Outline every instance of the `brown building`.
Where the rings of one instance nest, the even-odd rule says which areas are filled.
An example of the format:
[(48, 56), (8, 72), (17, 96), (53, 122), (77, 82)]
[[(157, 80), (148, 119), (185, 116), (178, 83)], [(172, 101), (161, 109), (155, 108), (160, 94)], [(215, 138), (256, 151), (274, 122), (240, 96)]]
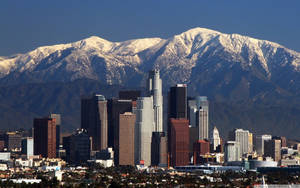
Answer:
[(107, 148), (108, 144), (108, 138), (107, 107), (107, 102), (104, 96), (102, 95), (94, 95), (94, 96), (81, 99), (81, 128), (86, 129), (88, 133), (88, 134), (92, 139), (92, 150), (97, 151), (103, 150)]
[(5, 147), (5, 143), (4, 140), (0, 140), (0, 151), (3, 151)]
[(281, 147), (287, 147), (287, 141), (286, 137), (280, 137), (281, 139)]
[(119, 147), (119, 165), (130, 165), (134, 166), (134, 142), (134, 138), (136, 115), (130, 112), (125, 112), (124, 114), (120, 114), (119, 117), (119, 142), (120, 140)]
[(119, 126), (119, 122), (120, 114), (124, 114), (126, 112), (132, 112), (133, 105), (132, 100), (121, 100), (117, 99), (113, 98), (115, 99), (109, 99), (108, 102), (108, 145), (109, 147), (113, 147), (114, 153), (114, 161), (115, 165), (118, 165), (119, 161), (119, 134), (120, 136), (119, 130), (120, 130)]
[(167, 166), (167, 138), (164, 132), (154, 132), (152, 133), (151, 150), (151, 165), (154, 166), (159, 166), (164, 167), (162, 166)]
[(199, 132), (198, 127), (194, 127), (190, 126), (189, 129), (189, 139), (190, 137), (189, 146), (189, 155), (190, 157), (193, 156), (193, 145), (196, 141), (197, 143), (197, 141), (199, 137)]
[(42, 157), (49, 158), (55, 158), (56, 156), (56, 120), (51, 118), (45, 117), (47, 118), (35, 118), (34, 121), (34, 154), (37, 155), (41, 155)]
[(281, 140), (279, 139), (273, 139), (271, 140), (266, 140), (264, 143), (264, 156), (267, 157), (272, 157), (275, 161), (279, 161), (281, 158)]
[(170, 139), (170, 160), (171, 166), (181, 166), (188, 165), (189, 163), (189, 120), (185, 119), (177, 119), (171, 118), (169, 121), (171, 129), (170, 134), (171, 132)]
[(193, 144), (193, 154), (194, 164), (199, 164), (200, 162), (199, 163), (200, 156), (205, 155), (210, 153), (210, 145), (209, 141), (205, 140), (199, 140)]

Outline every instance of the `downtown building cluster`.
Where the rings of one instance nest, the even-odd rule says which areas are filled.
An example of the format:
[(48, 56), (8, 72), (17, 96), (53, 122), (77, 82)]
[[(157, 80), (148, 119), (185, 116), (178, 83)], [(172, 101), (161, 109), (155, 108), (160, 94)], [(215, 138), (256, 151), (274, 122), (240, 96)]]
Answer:
[(188, 97), (187, 84), (178, 84), (169, 88), (167, 96), (163, 97), (162, 85), (159, 70), (151, 70), (148, 75), (145, 92), (134, 90), (119, 91), (119, 97), (108, 99), (100, 93), (81, 97), (81, 127), (73, 133), (60, 139), (61, 118), (59, 114), (51, 114), (46, 117), (34, 119), (32, 131), (28, 134), (22, 134), (18, 132), (7, 132), (0, 135), (0, 161), (9, 161), (12, 157), (20, 164), (31, 166), (42, 159), (49, 160), (62, 159), (70, 165), (78, 166), (89, 163), (99, 163), (105, 167), (131, 165), (139, 168), (156, 167), (172, 167), (180, 169), (190, 169), (205, 168), (199, 165), (207, 164), (214, 165), (239, 166), (248, 169), (256, 169), (261, 166), (278, 166), (299, 165), (300, 144), (296, 143), (293, 147), (287, 147), (287, 141), (285, 137), (279, 137), (268, 135), (253, 135), (249, 130), (237, 129), (230, 131), (227, 138), (222, 139), (216, 126), (210, 126), (209, 102), (207, 96)]

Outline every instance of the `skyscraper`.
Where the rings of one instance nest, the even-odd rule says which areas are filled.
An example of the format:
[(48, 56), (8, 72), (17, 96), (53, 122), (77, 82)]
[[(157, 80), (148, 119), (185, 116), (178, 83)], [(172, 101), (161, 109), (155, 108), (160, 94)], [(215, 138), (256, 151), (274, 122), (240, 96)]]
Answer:
[(122, 90), (124, 91), (119, 91), (119, 99), (128, 100), (136, 101), (138, 97), (141, 97), (141, 91), (139, 90)]
[(120, 136), (120, 132), (119, 132), (121, 128), (120, 125), (120, 114), (124, 114), (126, 112), (132, 112), (133, 104), (132, 105), (132, 100), (123, 100), (113, 98), (108, 100), (108, 146), (113, 148), (114, 152), (114, 163), (115, 165), (119, 165), (119, 158)]
[(270, 135), (258, 135), (257, 137), (256, 135), (255, 149), (256, 147), (257, 154), (260, 154), (258, 155), (263, 156), (264, 154), (264, 145), (265, 141), (271, 140), (272, 138), (272, 136)]
[(166, 136), (164, 132), (153, 132), (152, 136), (151, 151), (151, 165), (154, 166), (167, 166), (167, 140)]
[(92, 137), (92, 150), (97, 150), (99, 151), (107, 148), (108, 143), (107, 145), (108, 140), (107, 135), (108, 135), (107, 118), (107, 102), (104, 96), (102, 95), (94, 95), (94, 96), (86, 98), (82, 98), (81, 101), (81, 128), (86, 129), (88, 133), (89, 136)]
[(154, 118), (153, 101), (152, 97), (139, 97), (137, 101), (136, 117), (135, 130), (135, 163), (138, 164), (142, 161), (146, 167), (151, 165), (151, 149), (152, 133), (154, 129), (155, 125)]
[(28, 155), (27, 156), (28, 159), (29, 157), (34, 155), (34, 142), (32, 137), (25, 137), (27, 138), (23, 138), (21, 143), (22, 147), (22, 154)]
[(170, 135), (171, 140), (169, 140), (171, 148), (170, 149), (170, 161), (172, 166), (181, 166), (188, 165), (189, 163), (189, 121), (186, 119), (180, 118), (182, 119), (177, 119), (171, 118), (170, 120), (169, 118), (171, 128)]
[(234, 141), (228, 141), (225, 143), (224, 150), (224, 158), (225, 162), (235, 161), (239, 161), (241, 156), (240, 155), (240, 150), (239, 152), (240, 148), (239, 143)]
[(56, 120), (56, 148), (57, 152), (59, 150), (60, 140), (60, 135), (61, 119), (61, 115), (59, 114), (50, 114), (50, 118), (55, 118)]
[(265, 141), (264, 144), (264, 156), (267, 157), (272, 157), (275, 161), (279, 161), (281, 158), (281, 141), (282, 140), (274, 138), (276, 139), (274, 139)]
[(217, 148), (221, 143), (221, 142), (218, 129), (217, 130), (216, 125), (213, 130), (212, 141), (213, 145), (213, 149), (215, 152)]
[(234, 130), (229, 133), (229, 137), (231, 138), (228, 138), (232, 141), (236, 141), (239, 145), (240, 149), (239, 152), (240, 150), (240, 156), (241, 156), (248, 153), (249, 151), (249, 131), (247, 130), (240, 129), (236, 129)]
[(162, 81), (160, 78), (159, 70), (155, 69), (156, 70), (149, 71), (149, 74), (147, 87), (148, 91), (148, 95), (153, 97), (153, 102), (154, 116), (155, 126), (154, 131), (157, 132), (162, 132), (163, 130), (163, 105), (162, 86)]
[(170, 88), (169, 95), (169, 102), (168, 115), (168, 119), (173, 118), (187, 118), (187, 85), (185, 84), (178, 84), (175, 86)]
[(56, 120), (51, 118), (45, 117), (47, 118), (35, 118), (34, 121), (34, 154), (37, 155), (42, 155), (42, 157), (49, 158), (55, 158), (56, 156)]
[(77, 129), (75, 133), (67, 137), (64, 137), (64, 147), (66, 150), (66, 157), (67, 161), (71, 164), (81, 164), (85, 162), (90, 159), (90, 154), (91, 150), (90, 146), (91, 146), (90, 142), (90, 138), (85, 129)]
[(118, 165), (129, 165), (133, 166), (135, 165), (134, 156), (134, 152), (135, 144), (134, 146), (135, 133), (134, 129), (135, 127), (136, 115), (131, 112), (125, 112), (124, 114), (120, 114), (119, 121), (119, 160)]

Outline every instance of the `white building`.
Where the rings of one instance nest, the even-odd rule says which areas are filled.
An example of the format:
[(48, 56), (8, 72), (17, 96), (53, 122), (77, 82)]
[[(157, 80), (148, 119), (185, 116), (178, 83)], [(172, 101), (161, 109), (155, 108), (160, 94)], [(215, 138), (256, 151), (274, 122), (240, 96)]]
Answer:
[(251, 149), (251, 147), (250, 149), (251, 146), (252, 148), (251, 143), (249, 147), (249, 134), (250, 134), (248, 130), (239, 129), (235, 129), (234, 131), (229, 134), (231, 134), (230, 136), (231, 138), (229, 139), (236, 141), (238, 144), (239, 142), (240, 150), (240, 156), (245, 155), (243, 154), (248, 154)]
[(150, 166), (151, 164), (151, 149), (152, 133), (154, 130), (155, 125), (154, 121), (154, 117), (153, 102), (152, 97), (139, 97), (137, 101), (136, 117), (135, 130), (135, 160), (136, 164), (141, 164), (139, 163), (143, 161), (145, 166)]
[(239, 143), (234, 141), (228, 141), (225, 143), (224, 150), (224, 158), (225, 162), (235, 161), (239, 161), (241, 159), (240, 150), (239, 152), (240, 148)]
[(163, 105), (162, 86), (162, 81), (160, 78), (159, 70), (156, 69), (152, 71), (149, 71), (149, 74), (147, 87), (149, 95), (153, 97), (153, 101), (154, 117), (155, 126), (154, 129), (155, 132), (163, 132)]
[(217, 146), (218, 146), (222, 143), (221, 142), (218, 129), (217, 130), (216, 125), (213, 130), (212, 141), (213, 146), (213, 150), (216, 150)]
[(205, 139), (209, 139), (209, 104), (208, 100), (206, 96), (198, 96), (193, 100), (189, 100), (188, 103), (189, 117), (190, 123), (192, 127), (198, 127), (198, 132), (199, 138), (197, 139), (201, 140)]
[(25, 137), (27, 138), (23, 138), (21, 143), (22, 149), (22, 154), (26, 154), (27, 155), (27, 159), (28, 158), (34, 155), (34, 142), (32, 137)]
[(264, 154), (264, 142), (272, 139), (272, 136), (270, 135), (258, 135), (257, 137), (256, 135), (256, 140), (255, 144), (256, 148), (256, 151), (258, 155), (263, 156)]

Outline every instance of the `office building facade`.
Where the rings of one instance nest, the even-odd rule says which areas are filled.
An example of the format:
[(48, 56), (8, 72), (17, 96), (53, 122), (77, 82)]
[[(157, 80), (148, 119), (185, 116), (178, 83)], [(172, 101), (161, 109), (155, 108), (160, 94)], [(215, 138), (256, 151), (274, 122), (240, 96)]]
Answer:
[(56, 120), (51, 118), (45, 117), (47, 118), (35, 118), (34, 121), (34, 154), (37, 155), (41, 155), (42, 157), (49, 158), (56, 158)]
[(224, 160), (225, 162), (236, 161), (240, 161), (241, 158), (240, 151), (239, 152), (240, 148), (239, 143), (235, 141), (227, 141), (224, 146)]
[(94, 95), (94, 96), (81, 99), (81, 127), (82, 129), (86, 129), (88, 134), (92, 139), (92, 150), (97, 151), (102, 150), (107, 148), (108, 144), (108, 139), (107, 106), (107, 102), (104, 96), (102, 95)]
[(135, 132), (134, 128), (135, 128), (136, 115), (131, 112), (125, 112), (124, 114), (120, 114), (119, 117), (119, 160), (118, 165), (129, 165), (133, 166), (135, 165), (134, 156), (134, 152), (135, 144), (134, 146), (135, 138)]
[(255, 145), (256, 151), (258, 155), (263, 156), (264, 154), (264, 145), (265, 141), (271, 140), (272, 138), (272, 136), (270, 135), (257, 135), (256, 138)]
[(32, 137), (25, 137), (27, 138), (23, 138), (21, 144), (22, 148), (21, 152), (23, 152), (21, 153), (27, 155), (27, 159), (28, 158), (34, 155), (34, 142)]

